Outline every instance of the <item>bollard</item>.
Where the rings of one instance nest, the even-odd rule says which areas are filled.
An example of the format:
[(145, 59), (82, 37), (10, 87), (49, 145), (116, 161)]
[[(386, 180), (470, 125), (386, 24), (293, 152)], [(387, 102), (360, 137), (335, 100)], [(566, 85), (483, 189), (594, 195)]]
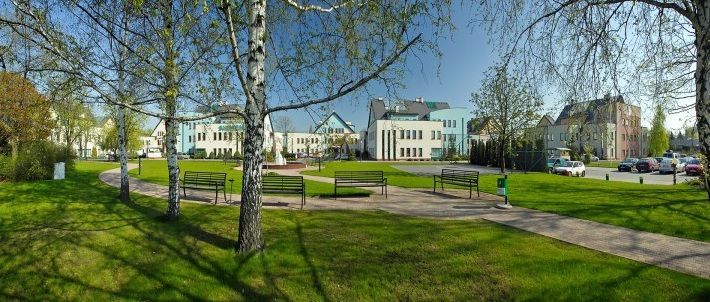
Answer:
[(320, 174), (321, 171), (321, 157), (318, 157), (318, 170)]
[(605, 176), (607, 182), (608, 180), (609, 182), (609, 175), (607, 172)]
[(643, 177), (641, 176), (640, 175), (639, 180), (640, 184), (643, 184)]
[(673, 173), (673, 185), (676, 185), (677, 177), (676, 179), (677, 174), (677, 170), (674, 166)]

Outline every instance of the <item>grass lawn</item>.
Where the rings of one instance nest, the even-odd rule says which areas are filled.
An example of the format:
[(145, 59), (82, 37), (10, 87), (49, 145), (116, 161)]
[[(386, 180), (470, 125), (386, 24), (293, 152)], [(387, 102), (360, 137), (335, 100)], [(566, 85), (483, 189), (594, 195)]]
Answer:
[[(227, 179), (235, 179), (232, 193), (236, 194), (241, 193), (242, 175), (242, 171), (233, 169), (233, 163), (226, 164), (221, 161), (187, 160), (181, 160), (179, 163), (181, 171), (206, 171), (227, 173)], [(138, 169), (134, 169), (128, 172), (133, 177), (150, 182), (164, 185), (168, 185), (168, 177), (167, 162), (164, 160), (146, 160), (142, 161), (141, 175), (138, 175)], [(328, 196), (333, 194), (334, 188), (332, 184), (308, 180), (305, 180), (306, 184), (306, 194), (309, 196)], [(371, 191), (355, 188), (345, 188), (338, 192), (339, 195), (348, 196), (366, 196), (370, 195)], [(227, 192), (230, 192), (230, 185), (227, 181)]]
[[(645, 231), (710, 242), (710, 204), (706, 192), (683, 184), (673, 186), (629, 183), (534, 173), (523, 174), (516, 173), (509, 176), (510, 199), (513, 205), (536, 209)], [(302, 172), (305, 174), (332, 177), (335, 170), (383, 170), (387, 175), (389, 184), (404, 187), (432, 188), (432, 177), (417, 176), (391, 167), (391, 163), (371, 162), (334, 162), (328, 164), (322, 172), (312, 171)], [(480, 190), (495, 195), (498, 175), (481, 175)]]
[(591, 162), (585, 165), (588, 167), (594, 167), (613, 168), (617, 168), (620, 161), (616, 160), (602, 160), (595, 162)]
[(335, 300), (622, 300), (629, 301), (710, 300), (710, 281), (639, 263), (484, 221), (441, 221), (406, 217), (378, 212), (264, 210), (263, 224), (267, 249), (264, 253), (237, 256), (233, 249), (239, 208), (182, 203), (182, 218), (176, 222), (164, 222), (158, 218), (166, 206), (164, 201), (135, 194), (132, 205), (117, 202), (118, 191), (99, 182), (98, 172), (116, 165), (79, 162), (77, 172), (70, 172), (66, 180), (0, 185), (0, 300), (157, 300), (166, 301), (189, 300)]

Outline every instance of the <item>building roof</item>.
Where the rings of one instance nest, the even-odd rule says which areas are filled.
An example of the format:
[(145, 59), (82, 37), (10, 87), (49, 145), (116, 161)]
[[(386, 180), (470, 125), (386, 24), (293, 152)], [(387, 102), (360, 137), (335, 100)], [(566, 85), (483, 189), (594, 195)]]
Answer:
[(484, 134), (484, 132), (487, 132), (488, 128), (492, 127), (492, 118), (490, 117), (485, 117), (483, 118), (476, 118), (469, 120), (467, 124), (467, 128), (468, 134)]
[(329, 119), (334, 118), (338, 119), (341, 123), (342, 124), (353, 133), (356, 133), (352, 127), (352, 125), (343, 119), (342, 118), (337, 112), (333, 111), (329, 116), (325, 118), (322, 122), (318, 124), (313, 132), (314, 133), (315, 133), (319, 130), (321, 126), (325, 124)]
[(450, 109), (449, 103), (443, 102), (434, 102), (424, 101), (421, 97), (417, 100), (409, 100), (387, 101), (380, 99), (376, 99), (371, 101), (370, 107), (376, 120), (383, 119), (388, 119), (393, 115), (416, 115), (417, 120), (423, 120), (430, 112), (445, 109)]
[(601, 111), (602, 107), (613, 103), (624, 103), (624, 99), (621, 95), (612, 97), (607, 95), (603, 98), (569, 104), (564, 107), (554, 124), (559, 125), (565, 124), (566, 122), (571, 116), (578, 115), (585, 118), (585, 122), (590, 123), (595, 122), (596, 113)]

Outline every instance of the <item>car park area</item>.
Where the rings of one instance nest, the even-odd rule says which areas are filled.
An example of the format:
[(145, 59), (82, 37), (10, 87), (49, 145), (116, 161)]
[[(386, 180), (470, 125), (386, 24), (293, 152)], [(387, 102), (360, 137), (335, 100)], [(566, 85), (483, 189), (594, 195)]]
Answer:
[[(650, 173), (639, 173), (635, 171), (629, 172), (620, 172), (616, 169), (592, 167), (586, 167), (586, 178), (602, 179), (602, 180), (606, 179), (606, 174), (608, 174), (611, 181), (617, 181), (632, 182), (639, 183), (639, 177), (643, 177), (643, 182), (646, 184), (654, 184), (673, 185), (673, 174), (660, 174), (658, 171)], [(681, 183), (695, 179), (697, 179), (697, 176), (688, 176), (684, 173), (678, 173), (676, 176), (677, 183)]]

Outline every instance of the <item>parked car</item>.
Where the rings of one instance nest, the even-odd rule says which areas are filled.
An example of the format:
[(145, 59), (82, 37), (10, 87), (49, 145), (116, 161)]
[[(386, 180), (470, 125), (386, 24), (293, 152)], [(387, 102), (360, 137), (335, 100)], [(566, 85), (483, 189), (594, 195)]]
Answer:
[(638, 161), (638, 159), (636, 158), (627, 158), (620, 162), (618, 166), (618, 171), (621, 172), (627, 171), (630, 172), (634, 169), (635, 169), (635, 165)]
[(686, 175), (690, 176), (693, 175), (703, 175), (704, 173), (703, 167), (699, 159), (691, 159), (686, 163), (685, 170)]
[(162, 158), (162, 153), (161, 149), (157, 148), (148, 148), (147, 152), (146, 153), (146, 158)]
[(643, 158), (636, 162), (635, 167), (636, 169), (639, 173), (644, 172), (653, 172), (658, 170), (659, 169), (659, 165), (655, 158)]
[(598, 162), (600, 160), (599, 157), (595, 156), (591, 156), (590, 159), (590, 161), (594, 162)]
[(673, 158), (677, 159), (681, 157), (679, 153), (674, 152), (671, 150), (669, 150), (663, 154), (663, 157), (666, 158)]
[(547, 160), (547, 166), (548, 170), (550, 173), (554, 173), (555, 169), (556, 168), (564, 165), (568, 160), (558, 157), (552, 157)]
[(555, 174), (559, 174), (567, 176), (579, 176), (584, 177), (586, 174), (586, 169), (584, 163), (580, 161), (566, 161), (563, 165), (558, 167), (554, 169)]
[(693, 158), (687, 157), (683, 157), (679, 159), (677, 165), (677, 170), (680, 174), (680, 172), (685, 172), (685, 169), (688, 161), (692, 159)]
[(655, 157), (656, 160), (659, 164), (660, 166), (660, 163), (666, 158), (662, 157)]
[(179, 152), (177, 154), (177, 158), (180, 159), (190, 159), (191, 157), (190, 155), (185, 153)]
[(673, 165), (674, 159), (670, 158), (664, 158), (662, 162), (659, 165), (659, 170), (658, 170), (660, 174), (667, 173), (673, 173)]

